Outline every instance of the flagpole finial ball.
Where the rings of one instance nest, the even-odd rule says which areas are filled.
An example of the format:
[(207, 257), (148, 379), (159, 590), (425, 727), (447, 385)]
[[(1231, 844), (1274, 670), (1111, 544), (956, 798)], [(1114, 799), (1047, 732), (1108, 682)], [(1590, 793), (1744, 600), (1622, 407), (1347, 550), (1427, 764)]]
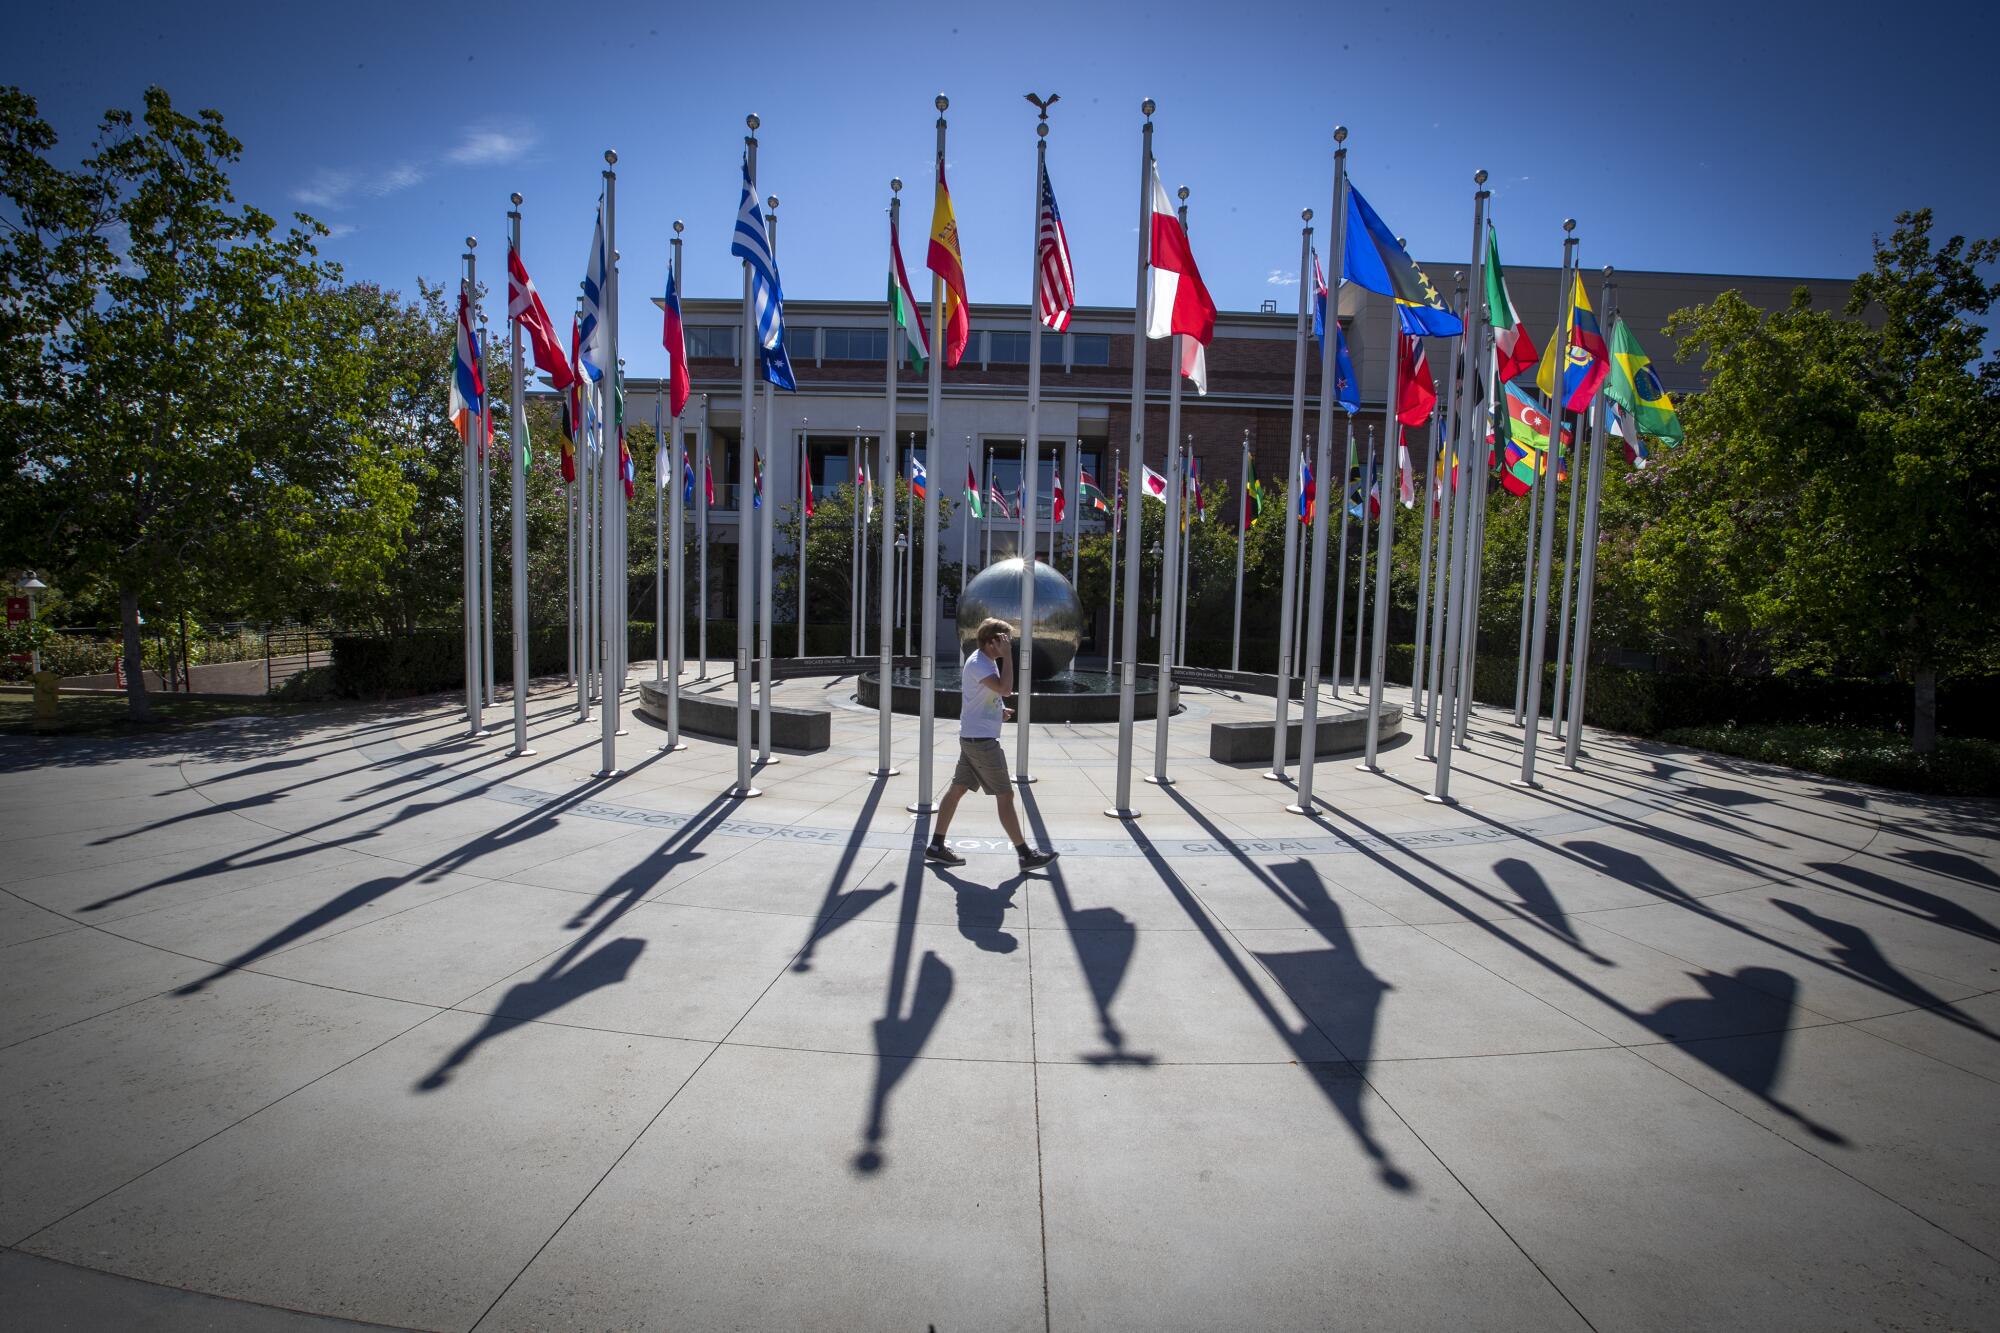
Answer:
[(1190, 192), (1188, 187), (1181, 185), (1177, 191), (1177, 197), (1184, 202), (1188, 199)]
[(1349, 134), (1346, 126), (1342, 125), (1335, 127), (1333, 134), (1334, 139), (1336, 143), (1344, 143)]
[(1149, 97), (1142, 101), (1142, 113), (1149, 118), (1156, 113), (1156, 104), (1154, 100)]
[(746, 116), (746, 126), (753, 132), (760, 128), (761, 124), (761, 118), (754, 112)]
[(1046, 138), (1049, 131), (1046, 121), (1038, 121), (1036, 127), (1038, 138)]
[(1308, 207), (1301, 210), (1301, 218), (1303, 222), (1310, 223), (1314, 215), (1313, 209)]
[(1475, 170), (1474, 177), (1475, 184), (1483, 186), (1488, 178), (1488, 173), (1484, 168)]
[(685, 231), (685, 225), (682, 220), (676, 219), (671, 226), (677, 237)]
[(519, 207), (523, 201), (523, 196), (518, 192), (514, 192), (510, 194), (510, 200), (514, 206)]
[(1567, 233), (1573, 233), (1576, 228), (1578, 222), (1573, 218), (1567, 218), (1563, 223), (1563, 230)]
[(779, 201), (778, 197), (774, 195), (769, 195), (766, 201), (767, 207), (775, 210), (779, 205)]
[(1608, 280), (1613, 276), (1614, 270), (1612, 265), (1606, 264), (1602, 270), (1604, 277)]
[(934, 104), (937, 110), (942, 113), (948, 109), (949, 105), (949, 98), (945, 95), (941, 93), (934, 98)]
[(476, 249), (477, 243), (476, 237), (468, 235), (465, 239), (465, 243), (468, 250)]
[(611, 149), (606, 149), (603, 154), (604, 160), (608, 166), (615, 166), (618, 159), (616, 151)]
[(899, 193), (903, 186), (903, 180), (899, 177), (893, 177), (891, 183), (892, 193)]

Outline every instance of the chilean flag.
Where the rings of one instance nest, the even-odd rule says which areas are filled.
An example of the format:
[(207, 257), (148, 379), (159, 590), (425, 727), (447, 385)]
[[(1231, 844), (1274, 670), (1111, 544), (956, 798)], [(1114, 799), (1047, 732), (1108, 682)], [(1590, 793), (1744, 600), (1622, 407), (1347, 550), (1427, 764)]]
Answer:
[(665, 290), (664, 309), (663, 344), (669, 360), (669, 390), (671, 415), (680, 417), (690, 395), (691, 384), (686, 362), (684, 334), (675, 274), (670, 269)]
[(1180, 373), (1194, 383), (1200, 395), (1206, 392), (1205, 347), (1212, 340), (1217, 309), (1201, 277), (1186, 235), (1162, 182), (1155, 163), (1151, 165), (1152, 207), (1148, 276), (1148, 338), (1163, 339), (1179, 333), (1190, 339), (1183, 347)]

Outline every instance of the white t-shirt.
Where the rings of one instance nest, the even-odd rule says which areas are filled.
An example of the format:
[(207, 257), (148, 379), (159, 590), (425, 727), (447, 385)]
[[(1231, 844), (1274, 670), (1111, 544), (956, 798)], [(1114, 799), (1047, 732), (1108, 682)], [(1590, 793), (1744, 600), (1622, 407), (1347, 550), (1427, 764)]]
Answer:
[(987, 687), (983, 682), (998, 679), (1000, 672), (997, 662), (976, 648), (963, 664), (960, 733), (962, 737), (996, 739), (1000, 736), (1005, 707), (1001, 695), (995, 690)]

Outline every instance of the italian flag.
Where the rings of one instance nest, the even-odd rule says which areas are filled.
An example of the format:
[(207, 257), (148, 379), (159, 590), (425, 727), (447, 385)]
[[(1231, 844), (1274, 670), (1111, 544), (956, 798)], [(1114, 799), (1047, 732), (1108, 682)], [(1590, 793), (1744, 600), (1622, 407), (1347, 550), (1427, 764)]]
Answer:
[(1489, 223), (1488, 236), (1489, 245), (1486, 268), (1486, 298), (1495, 339), (1495, 350), (1498, 362), (1498, 378), (1504, 382), (1535, 366), (1539, 358), (1531, 337), (1509, 297), (1497, 247), (1497, 233)]
[(921, 314), (908, 280), (901, 253), (896, 219), (891, 215), (891, 265), (888, 280), (888, 299), (896, 324), (903, 334), (903, 357), (916, 375), (927, 373), (929, 351), (927, 335), (922, 322)]

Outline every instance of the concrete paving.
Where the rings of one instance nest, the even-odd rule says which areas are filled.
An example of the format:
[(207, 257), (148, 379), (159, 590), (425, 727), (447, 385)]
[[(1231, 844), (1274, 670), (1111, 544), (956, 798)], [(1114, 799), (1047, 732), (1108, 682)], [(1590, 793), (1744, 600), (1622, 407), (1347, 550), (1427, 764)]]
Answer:
[[(1368, 774), (1346, 756), (1317, 764), (1315, 816), (1286, 813), (1295, 788), (1208, 758), (1208, 723), (1263, 717), (1270, 703), (1191, 689), (1171, 731), (1168, 788), (1133, 782), (1137, 822), (1113, 822), (1114, 728), (1037, 727), (1022, 816), (1063, 859), (1022, 877), (987, 799), (969, 797), (950, 833), (967, 866), (926, 869), (917, 853), (915, 718), (894, 719), (895, 778), (874, 779), (876, 720), (845, 681), (799, 680), (778, 693), (833, 707), (832, 748), (759, 770), (760, 799), (733, 802), (734, 751), (694, 737), (679, 753), (632, 706), (615, 781), (597, 778), (598, 732), (554, 685), (531, 695), (533, 757), (513, 758), (506, 707), (472, 740), (452, 701), (224, 724), (126, 742), (6, 738), (0, 759), (0, 1309), (38, 1328), (814, 1329), (1977, 1329), (2000, 1319), (2000, 803), (1931, 801), (1591, 732), (1580, 772), (1544, 760), (1539, 790), (1514, 787), (1521, 739), (1503, 715), (1479, 712), (1447, 806), (1432, 805), (1418, 717)], [(940, 786), (956, 759), (949, 722), (935, 756)], [(1138, 772), (1152, 770), (1151, 725), (1138, 733)]]

